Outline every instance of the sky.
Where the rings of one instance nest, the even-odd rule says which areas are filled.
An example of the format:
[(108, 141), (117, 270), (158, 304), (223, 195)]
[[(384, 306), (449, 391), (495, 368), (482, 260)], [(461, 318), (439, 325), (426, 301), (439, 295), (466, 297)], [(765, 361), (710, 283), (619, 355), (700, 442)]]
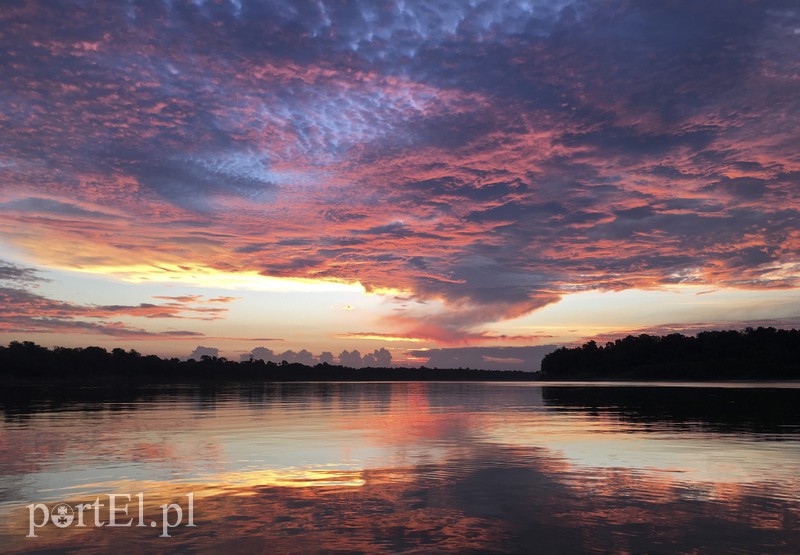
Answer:
[(263, 348), (278, 357), (355, 359), (394, 364), (532, 369), (552, 346), (611, 339), (633, 333), (685, 333), (759, 325), (798, 327), (800, 315), (800, 9), (794, 1), (375, 1), (152, 1), (144, 2), (5, 2), (0, 16), (0, 343), (27, 339), (48, 346), (104, 346), (185, 358), (197, 350), (237, 360)]

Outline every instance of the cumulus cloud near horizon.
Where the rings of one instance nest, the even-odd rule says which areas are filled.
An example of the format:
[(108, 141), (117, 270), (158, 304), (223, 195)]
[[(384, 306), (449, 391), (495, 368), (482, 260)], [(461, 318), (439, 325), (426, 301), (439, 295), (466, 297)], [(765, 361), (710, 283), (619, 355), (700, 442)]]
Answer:
[(190, 359), (200, 360), (204, 356), (215, 357), (219, 357), (219, 349), (217, 348), (201, 346), (197, 346), (192, 352), (189, 356)]
[(392, 362), (392, 353), (385, 348), (376, 349), (371, 353), (362, 354), (356, 349), (351, 351), (343, 350), (337, 357), (327, 350), (316, 356), (306, 349), (296, 352), (290, 349), (278, 354), (267, 347), (259, 346), (240, 356), (240, 361), (259, 360), (281, 364), (284, 360), (288, 363), (297, 363), (312, 366), (319, 364), (338, 364), (343, 366), (356, 368), (369, 367), (390, 367)]

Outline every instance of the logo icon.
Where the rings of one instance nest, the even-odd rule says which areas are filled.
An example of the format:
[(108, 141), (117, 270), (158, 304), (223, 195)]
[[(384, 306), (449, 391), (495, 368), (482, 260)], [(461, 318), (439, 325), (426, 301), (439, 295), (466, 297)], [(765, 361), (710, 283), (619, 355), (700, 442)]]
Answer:
[(65, 528), (70, 526), (74, 518), (74, 512), (70, 505), (65, 503), (61, 503), (55, 506), (54, 506), (51, 512), (52, 517), (52, 521), (58, 528)]

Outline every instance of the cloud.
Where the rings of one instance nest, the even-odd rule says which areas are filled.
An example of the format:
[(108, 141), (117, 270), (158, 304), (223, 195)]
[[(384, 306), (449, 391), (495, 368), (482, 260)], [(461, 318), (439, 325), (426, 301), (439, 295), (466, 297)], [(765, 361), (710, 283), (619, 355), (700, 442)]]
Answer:
[(424, 338), (415, 337), (408, 335), (403, 335), (395, 333), (367, 332), (345, 332), (336, 335), (336, 337), (343, 338), (348, 338), (372, 340), (390, 341), (409, 342), (415, 342), (420, 341)]
[(462, 368), (504, 370), (538, 371), (545, 355), (555, 350), (558, 346), (552, 345), (542, 345), (529, 347), (471, 347), (413, 350), (408, 353), (426, 367), (443, 368)]
[[(800, 167), (796, 154), (800, 109), (796, 36), (800, 16), (781, 2), (650, 3), (565, 1), (467, 3), (448, 0), (388, 4), (380, 9), (361, 3), (317, 2), (287, 10), (281, 2), (154, 4), (130, 10), (118, 4), (87, 7), (58, 2), (2, 10), (0, 47), (10, 62), (0, 68), (3, 135), (0, 141), (0, 237), (45, 265), (102, 272), (126, 264), (165, 268), (177, 265), (296, 278), (359, 282), (370, 291), (393, 289), (429, 305), (411, 307), (394, 320), (399, 335), (459, 344), (486, 340), (481, 326), (539, 309), (574, 291), (669, 286), (690, 280), (713, 287), (797, 287), (800, 283)], [(220, 313), (163, 306), (106, 307), (104, 314), (212, 317)]]
[[(258, 360), (279, 364), (285, 361), (289, 363), (297, 363), (312, 366), (319, 363), (326, 364), (334, 364), (335, 360), (333, 354), (326, 351), (317, 356), (304, 349), (298, 352), (288, 350), (279, 354), (266, 347), (256, 347), (248, 353), (241, 355), (241, 361)], [(349, 351), (345, 350), (341, 352), (338, 358), (338, 364), (348, 367), (359, 368), (364, 366), (375, 367), (391, 367), (392, 355), (385, 347), (366, 354), (363, 358), (358, 350)]]
[(762, 198), (768, 191), (768, 180), (756, 177), (738, 177), (732, 178), (724, 177), (719, 181), (708, 185), (702, 189), (718, 193), (729, 194), (742, 199), (749, 200), (754, 200)]
[(157, 295), (151, 298), (172, 301), (175, 303), (185, 304), (192, 303), (229, 303), (240, 299), (242, 297), (226, 296), (221, 296), (210, 298), (206, 298), (202, 295), (192, 295), (170, 296)]
[(237, 300), (241, 299), (241, 297), (227, 296), (219, 296), (217, 297), (211, 298), (206, 302), (213, 303), (230, 303)]
[(35, 197), (28, 197), (26, 198), (21, 198), (6, 202), (0, 204), (0, 211), (56, 215), (89, 219), (106, 218), (113, 216), (103, 212), (85, 209), (76, 205), (52, 199)]
[(296, 363), (311, 366), (315, 365), (319, 361), (310, 352), (304, 349), (298, 352), (292, 350), (288, 350), (280, 354), (274, 353), (269, 349), (261, 347), (255, 349), (248, 355), (241, 357), (245, 360), (251, 358), (268, 362), (280, 363), (285, 362), (290, 363)]
[(190, 359), (201, 360), (203, 356), (212, 357), (219, 357), (219, 349), (210, 347), (201, 346), (197, 346), (192, 352), (189, 356)]
[(38, 275), (38, 271), (33, 268), (22, 266), (6, 261), (0, 259), (0, 281), (10, 285), (16, 285), (24, 287), (33, 286), (48, 280)]
[(224, 309), (212, 309), (143, 303), (138, 305), (98, 305), (80, 304), (56, 300), (27, 290), (14, 287), (0, 287), (0, 304), (5, 308), (0, 315), (0, 332), (21, 334), (32, 333), (89, 333), (125, 338), (181, 339), (204, 335), (193, 331), (175, 331), (153, 332), (114, 319), (124, 317), (131, 317), (151, 319), (165, 318), (196, 319), (206, 320), (219, 318)]
[(201, 295), (194, 295), (172, 296), (152, 296), (156, 299), (167, 300), (172, 301), (178, 303), (188, 303), (201, 301), (204, 297)]
[(367, 353), (363, 358), (363, 364), (367, 367), (387, 367), (391, 366), (392, 359), (392, 355), (386, 348), (380, 348), (371, 353)]
[(355, 368), (359, 368), (363, 366), (363, 362), (362, 357), (359, 351), (354, 349), (353, 351), (344, 350), (340, 353), (339, 358), (339, 362), (342, 366)]

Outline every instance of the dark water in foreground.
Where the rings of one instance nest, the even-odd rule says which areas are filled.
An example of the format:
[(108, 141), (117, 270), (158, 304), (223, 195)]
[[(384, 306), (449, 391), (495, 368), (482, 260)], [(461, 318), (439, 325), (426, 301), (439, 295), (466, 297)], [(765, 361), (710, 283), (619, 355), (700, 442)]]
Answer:
[[(0, 551), (70, 550), (79, 553), (176, 551), (221, 552), (353, 552), (452, 553), (487, 552), (607, 552), (800, 553), (800, 387), (750, 384), (744, 387), (447, 383), (305, 383), (234, 386), (159, 388), (129, 392), (55, 390), (38, 394), (3, 391), (0, 431)], [(36, 502), (51, 510), (66, 502), (74, 520), (62, 529), (50, 522), (30, 532), (29, 511), (41, 524), (45, 507), (29, 509)], [(108, 523), (108, 494), (130, 494), (116, 500), (117, 508), (128, 504), (128, 516), (117, 512), (116, 522), (133, 521), (130, 527), (98, 527), (93, 519)], [(182, 506), (182, 522), (162, 538), (163, 503)], [(77, 527), (77, 505), (99, 499), (106, 507), (84, 509), (84, 528)], [(190, 492), (194, 527), (187, 526)], [(175, 523), (177, 509), (167, 515)]]

